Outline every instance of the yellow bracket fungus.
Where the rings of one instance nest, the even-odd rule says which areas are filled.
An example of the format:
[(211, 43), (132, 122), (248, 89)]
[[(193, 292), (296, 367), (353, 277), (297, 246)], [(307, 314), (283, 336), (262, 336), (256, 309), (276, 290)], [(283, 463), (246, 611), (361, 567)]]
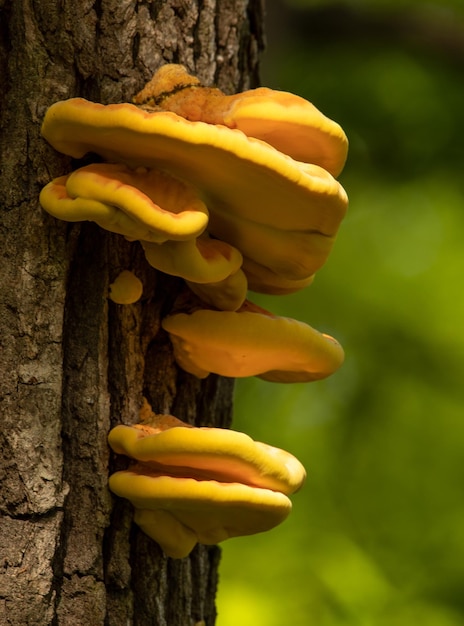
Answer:
[(186, 280), (187, 284), (194, 293), (206, 304), (220, 310), (225, 310), (234, 311), (242, 306), (246, 298), (248, 283), (246, 275), (242, 269), (238, 269), (237, 271), (231, 274), (222, 280), (217, 282), (199, 284)]
[[(189, 185), (206, 206), (209, 214), (207, 230), (210, 235), (238, 249), (244, 257), (244, 275), (248, 260), (267, 269), (279, 279), (292, 281), (292, 290), (301, 281), (306, 284), (315, 271), (323, 265), (332, 247), (338, 228), (347, 208), (347, 197), (342, 187), (329, 173), (317, 165), (299, 162), (266, 143), (225, 126), (202, 122), (192, 122), (168, 111), (147, 112), (129, 103), (105, 106), (76, 98), (54, 104), (48, 111), (43, 124), (43, 134), (54, 147), (77, 159), (93, 151), (108, 161), (125, 164), (134, 174), (126, 173), (123, 186), (106, 181), (103, 187), (120, 197), (128, 191), (125, 186), (138, 187), (147, 195), (146, 176), (137, 172), (161, 170)], [(150, 230), (150, 236), (132, 230), (127, 234), (132, 238), (161, 242)], [(44, 208), (58, 216), (53, 203), (47, 203), (47, 195), (44, 191), (41, 198)], [(255, 284), (255, 288), (272, 293), (275, 286), (271, 283)], [(111, 223), (113, 231), (124, 233), (122, 225)], [(137, 209), (134, 219), (147, 214), (145, 209)], [(111, 206), (118, 201), (105, 195), (105, 201)], [(91, 201), (103, 201), (98, 194)], [(182, 237), (172, 235), (169, 239), (178, 240)], [(181, 221), (178, 213), (172, 221)], [(195, 215), (205, 217), (199, 210)], [(150, 198), (155, 196), (150, 187)]]
[(172, 111), (192, 121), (201, 121), (213, 124), (222, 124), (233, 129), (239, 129), (247, 135), (265, 141), (279, 150), (297, 160), (317, 164), (336, 176), (341, 172), (347, 157), (348, 141), (341, 127), (335, 122), (325, 116), (311, 103), (296, 95), (263, 87), (232, 95), (226, 95), (217, 88), (203, 87), (197, 78), (189, 75), (183, 65), (169, 64), (160, 68), (152, 79), (134, 99), (134, 103)]
[(45, 210), (56, 217), (68, 221), (91, 220), (110, 231), (125, 235), (128, 239), (139, 239), (160, 243), (171, 240), (184, 241), (200, 235), (206, 228), (208, 221), (208, 210), (191, 188), (178, 180), (158, 170), (143, 168), (133, 170), (122, 164), (99, 163), (80, 168), (67, 176), (56, 179), (47, 185), (40, 194), (40, 202)]
[(197, 283), (213, 283), (223, 280), (240, 269), (242, 262), (242, 255), (237, 249), (222, 241), (203, 236), (199, 238), (186, 241), (168, 241), (160, 245), (141, 241), (148, 262), (153, 267), (172, 275), (179, 276), (189, 281)]
[(162, 326), (169, 333), (174, 349), (174, 356), (179, 366), (201, 379), (212, 373), (230, 377), (258, 376), (268, 381), (281, 382), (309, 382), (327, 377), (340, 367), (344, 359), (344, 352), (340, 345), (333, 337), (319, 332), (305, 323), (292, 319), (273, 315), (247, 301), (238, 311), (197, 310), (192, 313), (173, 313), (162, 320)]
[(143, 285), (139, 278), (132, 272), (128, 270), (124, 270), (119, 274), (115, 280), (110, 286), (109, 299), (118, 304), (131, 304), (137, 302), (142, 295), (143, 289)]
[(306, 473), (300, 462), (288, 452), (251, 439), (246, 434), (226, 429), (192, 427), (171, 416), (151, 415), (150, 423), (117, 426), (109, 432), (108, 442), (116, 453), (128, 456), (137, 462), (126, 470), (117, 472), (110, 477), (109, 486), (115, 494), (130, 500), (136, 509), (134, 520), (144, 532), (159, 543), (167, 555), (177, 559), (187, 556), (196, 543), (215, 544), (231, 537), (258, 533), (271, 529), (284, 520), (291, 511), (291, 502), (287, 496), (298, 490), (304, 482)]

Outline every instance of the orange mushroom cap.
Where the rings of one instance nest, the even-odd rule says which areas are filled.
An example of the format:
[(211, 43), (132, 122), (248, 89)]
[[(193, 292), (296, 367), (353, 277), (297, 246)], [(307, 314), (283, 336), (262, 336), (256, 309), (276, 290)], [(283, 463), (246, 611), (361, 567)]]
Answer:
[(67, 221), (94, 221), (104, 228), (132, 239), (142, 239), (159, 243), (169, 240), (186, 240), (197, 236), (203, 232), (208, 222), (208, 212), (206, 206), (186, 184), (160, 171), (144, 168), (133, 170), (122, 164), (97, 163), (79, 169), (67, 176), (58, 178), (50, 182), (41, 192), (40, 201), (44, 209), (54, 216)]
[(133, 100), (138, 104), (158, 107), (162, 109), (172, 111), (192, 121), (201, 121), (213, 124), (223, 124), (232, 129), (239, 129), (248, 136), (263, 140), (296, 160), (317, 164), (336, 176), (341, 172), (347, 158), (348, 140), (343, 130), (338, 124), (321, 113), (312, 103), (294, 94), (262, 87), (233, 95), (226, 95), (217, 88), (203, 87), (198, 79), (189, 75), (183, 65), (167, 64), (159, 69), (152, 79)]
[(203, 236), (189, 241), (168, 241), (162, 244), (151, 243), (143, 241), (141, 242), (147, 260), (151, 266), (166, 273), (184, 278), (195, 283), (216, 283), (223, 280), (240, 269), (242, 262), (242, 255), (237, 249), (222, 241)]
[(108, 441), (114, 451), (150, 465), (154, 472), (165, 472), (171, 475), (187, 476), (201, 480), (214, 479), (223, 482), (235, 482), (289, 494), (298, 490), (304, 481), (305, 471), (300, 462), (288, 452), (254, 440), (244, 433), (226, 429), (207, 427), (193, 427), (179, 421), (181, 425), (167, 428), (159, 428), (155, 425), (132, 426), (118, 425), (109, 432)]
[(169, 333), (174, 349), (174, 355), (178, 365), (199, 378), (205, 378), (210, 372), (230, 377), (258, 376), (268, 381), (283, 382), (307, 382), (327, 377), (340, 367), (344, 358), (344, 352), (340, 345), (333, 337), (319, 332), (305, 323), (288, 318), (275, 316), (247, 302), (237, 312), (225, 311), (197, 310), (192, 313), (176, 313), (163, 319), (162, 326)]

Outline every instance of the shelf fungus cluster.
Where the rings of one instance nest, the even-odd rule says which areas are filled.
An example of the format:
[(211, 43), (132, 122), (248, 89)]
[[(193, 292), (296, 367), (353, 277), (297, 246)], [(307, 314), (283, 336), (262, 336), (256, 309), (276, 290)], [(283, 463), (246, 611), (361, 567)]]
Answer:
[(148, 535), (159, 543), (166, 555), (176, 558), (186, 557), (197, 543), (215, 544), (231, 537), (253, 534), (271, 529), (284, 520), (292, 509), (288, 495), (298, 490), (304, 482), (305, 470), (298, 460), (287, 452), (253, 440), (246, 434), (226, 429), (201, 427), (193, 427), (172, 416), (151, 414), (150, 420), (132, 426), (118, 425), (109, 433), (109, 444), (116, 453), (126, 455), (136, 461), (128, 469), (114, 473), (109, 480), (109, 486), (114, 493), (131, 501), (135, 508), (135, 521)]
[(108, 230), (142, 242), (148, 262), (158, 269), (186, 279), (192, 289), (212, 306), (236, 311), (244, 301), (247, 289), (271, 294), (290, 293), (306, 286), (327, 258), (347, 206), (347, 195), (334, 176), (343, 168), (348, 142), (340, 126), (320, 113), (312, 104), (295, 95), (263, 88), (232, 96), (201, 86), (178, 65), (166, 65), (135, 98), (135, 103), (104, 105), (75, 98), (53, 104), (47, 112), (41, 132), (53, 148), (77, 159), (95, 152), (106, 162), (89, 165), (49, 183), (41, 192), (40, 200), (44, 210), (61, 219), (71, 221), (91, 220)]
[[(43, 136), (57, 150), (76, 159), (95, 153), (100, 162), (84, 166), (47, 184), (41, 192), (40, 203), (49, 214), (67, 221), (90, 221), (141, 245), (148, 263), (158, 270), (182, 278), (197, 298), (194, 305), (171, 311), (161, 324), (171, 339), (178, 366), (201, 379), (212, 373), (233, 377), (256, 376), (275, 382), (307, 382), (330, 376), (343, 362), (343, 351), (336, 340), (299, 321), (273, 315), (247, 301), (247, 291), (276, 295), (290, 294), (308, 286), (329, 255), (348, 204), (347, 195), (336, 179), (345, 164), (348, 143), (342, 128), (304, 99), (289, 93), (260, 88), (233, 95), (203, 85), (180, 65), (165, 65), (130, 103), (103, 105), (77, 97), (53, 104), (47, 112), (42, 127)], [(136, 508), (136, 522), (173, 557), (185, 556), (196, 543), (215, 543), (231, 536), (267, 530), (282, 521), (291, 509), (288, 497), (303, 482), (304, 470), (290, 454), (250, 440), (246, 435), (227, 430), (192, 428), (184, 424), (166, 425), (153, 417), (151, 425), (117, 426), (110, 434), (111, 448), (136, 460), (129, 470), (112, 475), (109, 486), (115, 493), (131, 500)], [(131, 304), (141, 296), (142, 284), (126, 270), (112, 283), (109, 298), (119, 304)]]

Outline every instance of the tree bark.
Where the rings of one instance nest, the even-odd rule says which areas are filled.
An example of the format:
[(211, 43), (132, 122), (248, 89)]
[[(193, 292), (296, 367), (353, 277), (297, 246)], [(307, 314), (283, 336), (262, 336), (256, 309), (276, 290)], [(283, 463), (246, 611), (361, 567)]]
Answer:
[[(2, 212), (0, 227), (1, 278), (0, 305), (0, 624), (20, 626), (93, 626), (146, 625), (185, 626), (215, 623), (215, 595), (220, 550), (198, 545), (187, 559), (167, 559), (158, 546), (133, 525), (131, 505), (111, 496), (107, 488), (107, 475), (124, 462), (110, 454), (105, 437), (114, 424), (135, 422), (144, 395), (158, 412), (170, 412), (191, 423), (227, 427), (231, 423), (233, 381), (212, 376), (200, 382), (176, 368), (168, 338), (160, 328), (160, 318), (168, 312), (183, 283), (149, 268), (138, 246), (88, 223), (73, 225), (61, 223), (44, 213), (38, 205), (39, 190), (52, 178), (68, 172), (77, 164), (54, 152), (40, 136), (40, 125), (47, 108), (55, 101), (77, 96), (104, 103), (129, 101), (162, 63), (180, 62), (207, 84), (214, 83), (229, 93), (257, 85), (258, 50), (262, 47), (262, 0), (80, 0), (0, 0), (0, 193)], [(122, 269), (132, 269), (145, 283), (142, 301), (125, 307), (108, 301), (108, 285)]]

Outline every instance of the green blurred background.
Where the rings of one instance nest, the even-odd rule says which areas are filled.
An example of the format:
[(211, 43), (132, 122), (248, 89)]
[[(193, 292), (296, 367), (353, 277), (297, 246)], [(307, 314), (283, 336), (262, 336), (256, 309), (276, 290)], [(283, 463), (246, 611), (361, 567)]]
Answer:
[(464, 0), (427, 2), (365, 0), (334, 2), (268, 0), (268, 48), (263, 61), (262, 84), (302, 95), (342, 125), (350, 140), (350, 159), (340, 179), (350, 197), (350, 208), (331, 256), (311, 287), (293, 296), (251, 298), (276, 313), (294, 317), (338, 338), (347, 352), (344, 367), (328, 380), (310, 384), (278, 385), (255, 379), (238, 381), (234, 428), (294, 453), (309, 470), (304, 489), (293, 497), (294, 509), (288, 521), (270, 533), (224, 542), (218, 605), (218, 626), (459, 626), (464, 624), (464, 192)]

